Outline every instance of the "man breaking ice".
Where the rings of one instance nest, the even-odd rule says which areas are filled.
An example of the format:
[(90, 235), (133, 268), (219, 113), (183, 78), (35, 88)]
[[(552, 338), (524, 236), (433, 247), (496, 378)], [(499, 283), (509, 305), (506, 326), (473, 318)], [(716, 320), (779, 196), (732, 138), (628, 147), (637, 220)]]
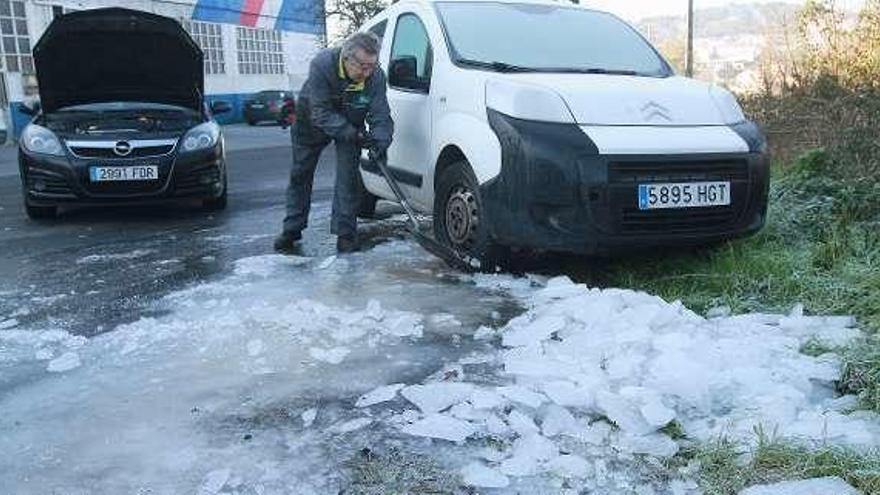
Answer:
[[(331, 232), (337, 235), (337, 251), (341, 253), (356, 251), (359, 247), (357, 235), (357, 214), (362, 187), (358, 169), (360, 150), (367, 147), (375, 157), (384, 154), (392, 140), (393, 125), (386, 97), (386, 77), (378, 65), (379, 39), (371, 33), (355, 33), (344, 42), (341, 48), (331, 48), (320, 51), (311, 62), (308, 77), (301, 90), (296, 107), (297, 116), (293, 137), (293, 162), (287, 190), (286, 215), (283, 222), (283, 231), (275, 240), (274, 246), (277, 251), (291, 251), (302, 237), (302, 231), (307, 225), (314, 174), (321, 152), (331, 141), (335, 142), (337, 163), (334, 196), (332, 206)], [(369, 125), (369, 133), (364, 129)]]

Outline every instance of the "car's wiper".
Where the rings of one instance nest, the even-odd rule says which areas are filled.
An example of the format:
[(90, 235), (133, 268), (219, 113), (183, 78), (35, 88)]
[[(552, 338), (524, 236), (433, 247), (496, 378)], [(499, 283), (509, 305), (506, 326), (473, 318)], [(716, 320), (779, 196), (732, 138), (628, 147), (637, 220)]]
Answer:
[(598, 68), (579, 68), (567, 67), (565, 68), (551, 68), (545, 69), (549, 72), (577, 73), (588, 74), (620, 75), (632, 76), (645, 75), (633, 70)]
[(504, 62), (494, 61), (489, 62), (469, 59), (458, 59), (457, 61), (462, 64), (474, 67), (485, 68), (500, 72), (536, 72), (540, 70), (532, 67), (518, 66)]

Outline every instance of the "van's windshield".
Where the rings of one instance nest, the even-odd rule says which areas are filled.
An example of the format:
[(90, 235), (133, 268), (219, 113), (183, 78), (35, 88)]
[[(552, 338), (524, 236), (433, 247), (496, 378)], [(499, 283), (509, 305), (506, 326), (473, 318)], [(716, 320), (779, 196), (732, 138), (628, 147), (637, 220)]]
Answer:
[(632, 28), (611, 14), (574, 7), (549, 5), (499, 3), (486, 2), (442, 2), (437, 5), (456, 63), (503, 72), (580, 72), (663, 77), (671, 75), (668, 67), (649, 44)]

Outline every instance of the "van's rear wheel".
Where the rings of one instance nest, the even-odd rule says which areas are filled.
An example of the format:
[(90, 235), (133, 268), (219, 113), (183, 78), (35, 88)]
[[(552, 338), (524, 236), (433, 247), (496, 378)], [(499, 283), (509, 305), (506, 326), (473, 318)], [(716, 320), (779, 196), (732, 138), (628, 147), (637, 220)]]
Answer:
[(495, 267), (506, 260), (506, 250), (492, 241), (489, 228), (489, 220), (486, 216), (476, 179), (468, 163), (463, 160), (449, 166), (441, 174), (435, 186), (434, 215), (433, 227), (436, 239), (459, 253), (480, 260), (482, 271), (494, 271)]

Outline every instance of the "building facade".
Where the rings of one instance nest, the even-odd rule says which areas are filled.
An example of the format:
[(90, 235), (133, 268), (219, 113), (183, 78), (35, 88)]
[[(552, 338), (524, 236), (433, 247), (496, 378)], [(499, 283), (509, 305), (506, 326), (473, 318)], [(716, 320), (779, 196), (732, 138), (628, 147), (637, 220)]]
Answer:
[(233, 106), (234, 111), (221, 117), (224, 122), (241, 121), (243, 102), (247, 96), (261, 90), (298, 90), (307, 75), (309, 59), (325, 44), (326, 30), (323, 0), (0, 0), (0, 112), (8, 134), (16, 137), (30, 118), (20, 112), (20, 106), (38, 98), (38, 87), (31, 50), (54, 17), (73, 11), (106, 7), (122, 7), (141, 10), (177, 19), (204, 50), (206, 95), (209, 101), (226, 100)]

